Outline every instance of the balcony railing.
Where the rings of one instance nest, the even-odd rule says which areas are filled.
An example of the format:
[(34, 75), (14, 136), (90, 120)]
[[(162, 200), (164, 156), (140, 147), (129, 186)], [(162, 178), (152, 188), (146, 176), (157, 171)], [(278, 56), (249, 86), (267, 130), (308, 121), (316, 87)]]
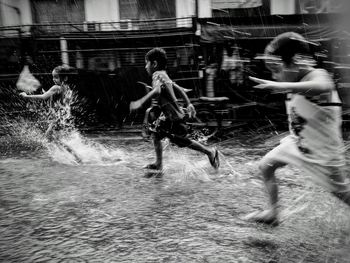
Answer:
[(89, 32), (101, 32), (112, 31), (116, 32), (121, 31), (149, 31), (179, 28), (192, 28), (193, 26), (192, 17), (185, 17), (183, 18), (173, 18), (149, 20), (128, 20), (99, 22), (93, 21), (86, 21), (82, 23), (56, 23), (36, 24), (0, 27), (0, 38), (7, 37), (16, 37), (28, 35), (57, 35), (70, 33)]

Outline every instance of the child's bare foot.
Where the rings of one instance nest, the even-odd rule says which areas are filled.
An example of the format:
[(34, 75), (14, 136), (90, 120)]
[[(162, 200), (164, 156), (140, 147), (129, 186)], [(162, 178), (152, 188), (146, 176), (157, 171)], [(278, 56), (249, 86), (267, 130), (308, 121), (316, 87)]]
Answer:
[(162, 164), (156, 163), (151, 163), (153, 164), (149, 164), (144, 167), (146, 169), (158, 170), (162, 170)]
[(247, 216), (244, 217), (245, 220), (254, 221), (254, 222), (267, 224), (273, 226), (277, 226), (279, 223), (277, 215), (273, 210), (266, 210), (262, 211), (257, 211), (247, 215)]
[(214, 146), (212, 153), (209, 155), (208, 155), (211, 166), (215, 169), (218, 169), (220, 165), (219, 155), (218, 154), (218, 150)]

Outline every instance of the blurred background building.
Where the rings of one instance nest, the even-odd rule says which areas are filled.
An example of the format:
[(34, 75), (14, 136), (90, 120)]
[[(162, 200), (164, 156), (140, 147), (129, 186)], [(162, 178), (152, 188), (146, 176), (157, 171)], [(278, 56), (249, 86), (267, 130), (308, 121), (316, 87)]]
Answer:
[[(340, 14), (346, 14), (344, 7), (346, 0), (156, 0), (0, 0), (0, 82), (7, 87), (13, 85), (24, 65), (28, 64), (31, 70), (43, 85), (44, 89), (51, 85), (51, 69), (60, 64), (66, 64), (78, 68), (83, 77), (80, 92), (94, 101), (96, 107), (107, 122), (120, 122), (127, 114), (122, 101), (129, 101), (143, 95), (145, 90), (137, 81), (150, 82), (144, 68), (144, 55), (151, 48), (157, 46), (165, 48), (168, 55), (168, 70), (171, 77), (179, 84), (194, 91), (189, 94), (193, 99), (202, 96), (226, 96), (234, 103), (259, 101), (262, 97), (269, 101), (280, 101), (280, 97), (271, 98), (266, 94), (261, 95), (251, 90), (248, 75), (269, 76), (260, 61), (253, 59), (257, 54), (262, 53), (266, 44), (275, 36), (285, 31), (295, 31), (320, 44), (316, 53), (321, 64), (333, 73), (338, 82), (343, 89), (349, 86), (349, 33)], [(208, 87), (208, 73), (215, 75), (209, 77), (214, 79)]]

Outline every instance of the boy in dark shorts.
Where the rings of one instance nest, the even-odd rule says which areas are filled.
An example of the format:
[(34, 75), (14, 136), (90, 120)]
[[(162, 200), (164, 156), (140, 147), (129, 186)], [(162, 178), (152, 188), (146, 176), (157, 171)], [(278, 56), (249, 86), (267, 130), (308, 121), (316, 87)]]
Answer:
[(215, 147), (209, 148), (196, 141), (187, 138), (187, 127), (184, 119), (185, 115), (179, 104), (175, 95), (175, 90), (183, 98), (187, 105), (187, 110), (190, 116), (195, 115), (195, 110), (188, 97), (181, 87), (172, 82), (165, 70), (167, 61), (166, 52), (160, 48), (154, 48), (147, 53), (145, 59), (146, 64), (145, 68), (147, 72), (152, 78), (152, 90), (142, 98), (136, 101), (130, 102), (130, 111), (134, 111), (140, 108), (152, 99), (156, 99), (160, 108), (161, 113), (155, 122), (151, 131), (156, 154), (156, 162), (146, 166), (146, 168), (151, 169), (162, 170), (163, 166), (163, 149), (161, 141), (164, 138), (168, 138), (174, 143), (180, 147), (187, 147), (206, 154), (213, 168), (217, 169), (219, 166), (219, 160), (218, 151)]

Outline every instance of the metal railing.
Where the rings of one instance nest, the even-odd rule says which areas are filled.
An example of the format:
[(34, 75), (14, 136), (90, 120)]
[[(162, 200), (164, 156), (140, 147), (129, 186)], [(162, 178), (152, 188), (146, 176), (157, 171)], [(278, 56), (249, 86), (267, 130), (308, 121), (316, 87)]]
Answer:
[(131, 31), (135, 31), (139, 30), (144, 31), (149, 31), (180, 28), (192, 28), (193, 26), (192, 17), (186, 17), (182, 18), (172, 18), (148, 20), (132, 20), (110, 21), (106, 21), (102, 22), (98, 21), (85, 21), (81, 23), (53, 23), (33, 24), (13, 26), (6, 26), (0, 27), (0, 37), (16, 37), (30, 35), (57, 35), (69, 33), (90, 32), (122, 31), (120, 32)]

